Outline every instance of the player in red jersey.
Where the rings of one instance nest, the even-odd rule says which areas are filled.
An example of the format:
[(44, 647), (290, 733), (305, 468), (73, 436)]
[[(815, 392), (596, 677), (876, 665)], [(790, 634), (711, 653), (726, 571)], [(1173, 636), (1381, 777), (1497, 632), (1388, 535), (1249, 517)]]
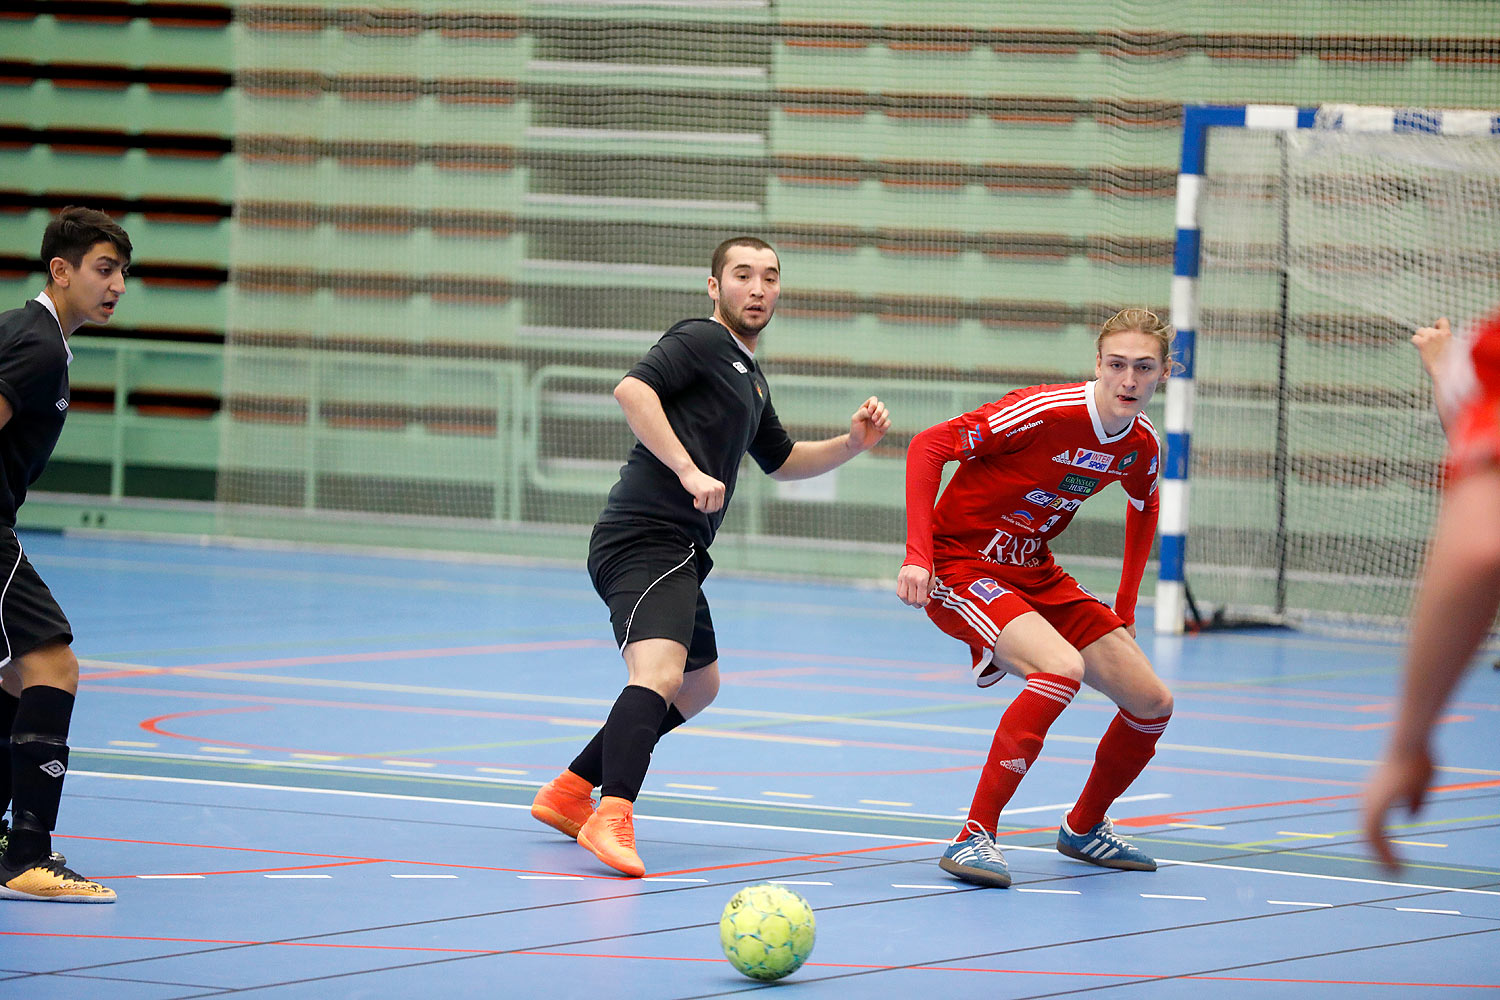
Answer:
[[(1026, 684), (1002, 715), (965, 824), (940, 861), (941, 868), (974, 884), (1006, 888), (1011, 880), (1004, 859), (993, 840), (1000, 812), (1038, 755), (1048, 728), (1085, 683), (1111, 698), (1121, 709), (1100, 742), (1088, 783), (1059, 830), (1058, 849), (1067, 856), (1113, 869), (1156, 870), (1155, 860), (1116, 835), (1105, 811), (1144, 769), (1172, 712), (1172, 696), (1134, 640), (1134, 605), (1158, 519), (1159, 441), (1143, 410), (1170, 372), (1172, 329), (1147, 309), (1124, 309), (1105, 322), (1096, 341), (1096, 377), (1093, 381), (1026, 388), (914, 436), (907, 459), (907, 550), (897, 581), (898, 597), (908, 605), (924, 608), (939, 628), (970, 646), (976, 683), (983, 688), (1012, 672)], [(1121, 578), (1113, 610), (1088, 592), (1054, 562), (1047, 543), (1064, 530), (1083, 501), (1117, 481), (1129, 500)], [(952, 460), (960, 463), (941, 499), (937, 498), (943, 467)]]
[[(1421, 805), (1432, 773), (1431, 734), (1439, 714), (1495, 619), (1500, 602), (1500, 315), (1499, 311), (1477, 328), (1469, 350), (1446, 350), (1443, 378), (1430, 366), (1449, 439), (1448, 484), (1413, 613), (1404, 670), (1403, 693), (1390, 743), (1364, 794), (1364, 831), (1378, 858), (1390, 868), (1399, 864), (1384, 831), (1385, 815), (1398, 802), (1414, 813)], [(1440, 319), (1434, 327), (1421, 329), (1414, 341), (1437, 336), (1447, 340), (1448, 322)]]

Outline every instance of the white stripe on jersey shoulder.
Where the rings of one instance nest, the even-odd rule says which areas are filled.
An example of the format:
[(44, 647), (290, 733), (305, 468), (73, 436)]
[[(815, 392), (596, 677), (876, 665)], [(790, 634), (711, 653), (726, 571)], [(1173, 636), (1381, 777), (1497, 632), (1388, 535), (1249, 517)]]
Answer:
[(1028, 419), (1045, 410), (1061, 406), (1078, 405), (1087, 402), (1084, 393), (1087, 384), (1080, 384), (1031, 396), (991, 415), (987, 420), (992, 431), (999, 432)]
[(1160, 436), (1149, 419), (1144, 413), (1137, 414), (1137, 421), (1144, 425), (1149, 432), (1160, 442)]

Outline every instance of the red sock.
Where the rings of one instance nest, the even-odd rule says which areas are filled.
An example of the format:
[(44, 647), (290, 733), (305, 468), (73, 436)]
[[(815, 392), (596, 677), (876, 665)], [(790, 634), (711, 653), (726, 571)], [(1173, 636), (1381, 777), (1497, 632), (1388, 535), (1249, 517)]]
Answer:
[(999, 814), (1040, 752), (1048, 728), (1068, 705), (1079, 690), (1080, 682), (1057, 674), (1038, 672), (1030, 675), (1023, 690), (1012, 702), (1000, 720), (967, 817), (994, 834)]
[(1086, 784), (1075, 805), (1066, 818), (1068, 827), (1076, 833), (1084, 833), (1103, 820), (1108, 808), (1130, 785), (1153, 757), (1158, 739), (1167, 726), (1170, 716), (1153, 719), (1140, 719), (1121, 709), (1098, 744), (1094, 765)]

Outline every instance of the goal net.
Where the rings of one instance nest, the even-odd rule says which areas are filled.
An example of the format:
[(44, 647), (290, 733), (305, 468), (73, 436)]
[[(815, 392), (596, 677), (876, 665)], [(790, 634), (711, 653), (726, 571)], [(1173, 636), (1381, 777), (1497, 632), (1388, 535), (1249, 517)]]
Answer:
[(1410, 339), (1416, 328), (1445, 315), (1460, 332), (1500, 303), (1500, 140), (1493, 113), (1435, 113), (1341, 106), (1320, 108), (1311, 129), (1211, 128), (1197, 214), (1202, 240), (1186, 562), (1187, 587), (1200, 615), (1332, 628), (1400, 627), (1409, 608), (1437, 508), (1445, 444), (1429, 384)]

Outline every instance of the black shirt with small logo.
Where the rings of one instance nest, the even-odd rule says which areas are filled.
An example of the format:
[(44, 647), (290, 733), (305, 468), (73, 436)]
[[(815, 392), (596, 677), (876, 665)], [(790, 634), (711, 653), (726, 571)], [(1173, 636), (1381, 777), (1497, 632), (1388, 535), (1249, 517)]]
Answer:
[(679, 321), (627, 374), (650, 386), (660, 398), (668, 422), (700, 471), (725, 483), (725, 503), (712, 515), (694, 509), (692, 495), (683, 488), (676, 475), (637, 440), (609, 496), (599, 523), (665, 522), (679, 528), (705, 550), (711, 543), (728, 508), (743, 457), (748, 452), (766, 474), (782, 467), (794, 444), (776, 415), (764, 374), (752, 356), (742, 349), (727, 328), (708, 318)]
[(13, 527), (29, 486), (41, 475), (56, 445), (66, 417), (69, 403), (68, 350), (56, 318), (39, 301), (31, 300), (22, 308), (0, 313), (0, 393), (10, 405), (13, 415), (0, 431), (0, 526)]

